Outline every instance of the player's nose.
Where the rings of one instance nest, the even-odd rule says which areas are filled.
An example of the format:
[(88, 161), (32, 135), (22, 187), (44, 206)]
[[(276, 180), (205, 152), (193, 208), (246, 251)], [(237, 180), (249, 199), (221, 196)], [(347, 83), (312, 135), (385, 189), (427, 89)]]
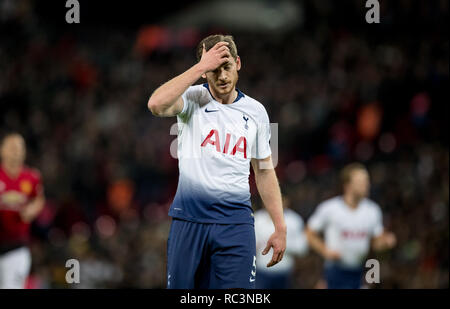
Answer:
[(228, 80), (226, 72), (224, 69), (221, 69), (219, 73), (219, 80), (222, 81), (226, 81)]

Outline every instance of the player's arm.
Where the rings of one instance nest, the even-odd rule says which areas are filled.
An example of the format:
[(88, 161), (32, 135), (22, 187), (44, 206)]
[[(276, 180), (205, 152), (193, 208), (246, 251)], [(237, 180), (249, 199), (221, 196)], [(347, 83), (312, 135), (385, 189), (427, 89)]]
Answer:
[(396, 245), (396, 238), (394, 234), (390, 232), (386, 231), (383, 225), (382, 213), (380, 207), (376, 206), (375, 210), (376, 210), (374, 217), (375, 219), (374, 224), (371, 231), (372, 237), (371, 242), (372, 248), (376, 251), (381, 251), (392, 248)]
[(310, 247), (323, 257), (324, 259), (331, 260), (336, 260), (340, 258), (340, 254), (337, 252), (328, 249), (325, 243), (319, 234), (319, 233), (308, 227), (306, 227), (306, 236)]
[(39, 214), (42, 210), (45, 204), (45, 198), (44, 193), (42, 188), (41, 186), (38, 190), (37, 195), (35, 198), (23, 207), (20, 213), (21, 217), (24, 222), (30, 222), (34, 220)]
[[(267, 159), (252, 159), (252, 164), (255, 175), (255, 179), (258, 191), (260, 195), (264, 205), (268, 212), (271, 218), (275, 228), (275, 232), (270, 237), (265, 248), (262, 253), (264, 255), (268, 253), (271, 247), (273, 250), (272, 260), (267, 265), (268, 268), (276, 264), (282, 260), (286, 247), (286, 237), (287, 229), (284, 219), (281, 194), (279, 185), (274, 168), (273, 168), (271, 155)], [(264, 166), (267, 167), (271, 166), (271, 168), (260, 168)]]
[(161, 117), (168, 117), (175, 116), (183, 110), (183, 103), (182, 94), (205, 73), (214, 70), (230, 59), (231, 55), (227, 46), (228, 42), (218, 42), (216, 45), (206, 52), (204, 46), (202, 57), (199, 62), (183, 73), (167, 82), (155, 90), (148, 101), (148, 107), (152, 114)]
[(384, 231), (383, 233), (378, 236), (372, 238), (372, 248), (376, 251), (381, 251), (393, 248), (396, 244), (396, 238), (394, 233)]

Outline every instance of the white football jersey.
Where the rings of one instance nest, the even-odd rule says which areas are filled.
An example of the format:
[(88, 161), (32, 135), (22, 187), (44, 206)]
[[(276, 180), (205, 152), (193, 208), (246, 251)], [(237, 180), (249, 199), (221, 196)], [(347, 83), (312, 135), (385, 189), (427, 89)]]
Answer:
[(370, 249), (371, 239), (383, 233), (382, 213), (380, 208), (376, 203), (369, 199), (363, 199), (355, 209), (350, 208), (344, 201), (342, 197), (338, 196), (325, 201), (320, 204), (308, 221), (308, 226), (312, 231), (324, 231), (325, 243), (328, 248), (341, 253), (341, 258), (338, 262), (343, 266), (353, 268), (361, 267), (364, 263), (367, 255)]
[(264, 250), (271, 235), (274, 233), (275, 229), (269, 213), (265, 209), (261, 209), (255, 212), (255, 225), (256, 247), (257, 254), (256, 259), (256, 263), (257, 269), (269, 272), (286, 272), (292, 270), (295, 262), (294, 257), (297, 256), (301, 256), (307, 253), (308, 247), (306, 236), (304, 232), (304, 222), (301, 216), (290, 208), (284, 210), (284, 217), (287, 229), (286, 240), (286, 249), (282, 260), (274, 266), (268, 268), (267, 265), (271, 260), (273, 255), (273, 248), (266, 255), (262, 255), (262, 251)]
[(249, 180), (251, 158), (264, 159), (272, 155), (269, 143), (270, 137), (270, 125), (267, 113), (262, 104), (238, 90), (238, 96), (232, 104), (221, 104), (212, 97), (207, 84), (190, 86), (182, 96), (184, 104), (183, 109), (177, 116), (178, 126), (178, 141), (179, 179), (177, 192), (169, 212), (172, 217), (203, 223), (253, 223), (253, 213), (250, 201)]

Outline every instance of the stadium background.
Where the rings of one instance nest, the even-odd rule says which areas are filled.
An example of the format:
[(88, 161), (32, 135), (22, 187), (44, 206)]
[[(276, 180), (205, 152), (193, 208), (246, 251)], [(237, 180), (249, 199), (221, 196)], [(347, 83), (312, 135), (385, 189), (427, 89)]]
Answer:
[[(81, 23), (68, 25), (65, 21), (65, 1), (0, 0), (0, 134), (15, 129), (25, 136), (28, 148), (27, 163), (41, 170), (47, 199), (45, 210), (33, 225), (33, 264), (28, 288), (116, 287), (165, 288), (165, 247), (170, 221), (166, 214), (177, 185), (177, 161), (170, 156), (169, 147), (175, 136), (168, 134), (174, 119), (159, 119), (152, 116), (146, 105), (149, 95), (160, 84), (191, 66), (195, 60), (194, 46), (205, 35), (216, 32), (233, 34), (243, 63), (238, 88), (266, 105), (271, 121), (279, 124), (279, 159), (277, 170), (283, 194), (291, 200), (292, 207), (306, 220), (319, 202), (337, 193), (337, 173), (344, 164), (356, 160), (366, 163), (372, 176), (371, 197), (382, 206), (386, 227), (397, 234), (398, 246), (390, 252), (369, 255), (381, 260), (381, 283), (372, 288), (449, 288), (448, 250), (449, 246), (449, 167), (447, 118), (449, 69), (448, 22), (448, 1), (381, 1), (381, 24), (366, 24), (364, 1), (229, 1), (221, 4), (215, 1), (192, 1), (176, 7), (170, 0), (157, 6), (136, 2), (80, 1)], [(314, 288), (321, 275), (322, 259), (312, 252), (297, 261), (294, 288)], [(65, 260), (76, 257), (81, 263), (81, 284), (72, 287), (65, 283)], [(262, 205), (251, 183), (255, 209)]]

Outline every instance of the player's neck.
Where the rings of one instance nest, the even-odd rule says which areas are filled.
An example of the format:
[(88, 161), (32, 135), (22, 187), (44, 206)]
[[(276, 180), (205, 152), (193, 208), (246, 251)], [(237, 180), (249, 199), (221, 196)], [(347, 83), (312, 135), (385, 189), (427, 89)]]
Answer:
[(233, 103), (236, 99), (238, 95), (238, 93), (235, 87), (233, 87), (233, 90), (229, 93), (221, 96), (214, 92), (214, 91), (211, 86), (210, 88), (211, 94), (212, 94), (215, 100), (222, 104), (229, 104)]
[(357, 208), (360, 201), (360, 199), (355, 196), (351, 194), (344, 194), (343, 197), (344, 202), (350, 207), (350, 208), (355, 209)]
[(20, 173), (22, 169), (22, 165), (21, 164), (17, 164), (9, 163), (2, 162), (1, 167), (2, 165), (2, 168), (8, 177), (13, 178), (11, 179), (17, 178)]

